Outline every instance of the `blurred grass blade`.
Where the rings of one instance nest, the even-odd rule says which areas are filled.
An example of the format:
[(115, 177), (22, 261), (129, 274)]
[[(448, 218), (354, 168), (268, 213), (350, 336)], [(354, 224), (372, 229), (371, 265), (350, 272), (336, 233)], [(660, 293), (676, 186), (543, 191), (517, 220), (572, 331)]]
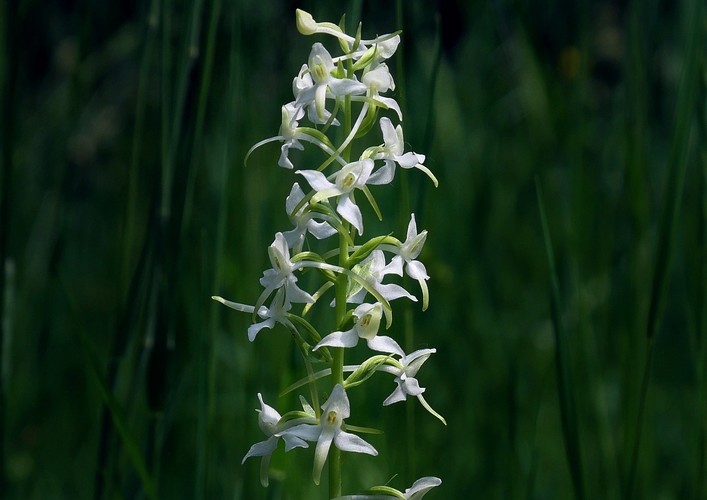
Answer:
[(559, 287), (553, 249), (548, 226), (540, 182), (536, 176), (536, 191), (544, 240), (549, 267), (551, 286), (551, 313), (555, 342), (555, 352), (557, 381), (560, 404), (561, 419), (566, 453), (572, 479), (575, 498), (581, 500), (585, 498), (584, 493), (583, 476), (580, 439), (575, 405), (568, 347), (566, 342), (567, 338), (561, 319), (561, 305)]
[(59, 281), (63, 290), (71, 312), (77, 324), (73, 330), (81, 345), (83, 356), (99, 390), (101, 398), (109, 411), (114, 425), (120, 437), (127, 455), (140, 480), (144, 492), (147, 497), (153, 500), (158, 498), (155, 484), (149, 473), (138, 444), (128, 428), (127, 424), (118, 403), (103, 378), (96, 355), (92, 348), (86, 333), (78, 320), (81, 316), (66, 287), (60, 276)]
[(689, 24), (683, 61), (684, 65), (678, 91), (675, 131), (667, 166), (668, 172), (668, 180), (659, 225), (648, 316), (646, 325), (647, 347), (645, 366), (641, 387), (638, 413), (627, 481), (626, 498), (632, 498), (636, 478), (642, 431), (642, 426), (652, 364), (654, 340), (664, 306), (668, 285), (668, 274), (671, 256), (674, 245), (676, 224), (679, 213), (687, 167), (687, 162), (694, 114), (699, 105), (696, 101), (700, 62), (698, 51), (702, 47), (703, 27), (704, 20), (701, 13), (702, 4), (701, 0), (692, 0), (685, 11), (686, 19)]

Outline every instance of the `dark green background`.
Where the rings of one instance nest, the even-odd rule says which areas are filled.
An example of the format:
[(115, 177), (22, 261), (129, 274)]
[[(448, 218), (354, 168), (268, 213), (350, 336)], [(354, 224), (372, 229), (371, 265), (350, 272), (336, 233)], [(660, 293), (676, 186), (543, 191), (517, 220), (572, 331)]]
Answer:
[[(431, 308), (397, 304), (392, 334), (409, 349), (438, 348), (418, 376), (429, 402), (448, 419), (445, 428), (414, 401), (384, 409), (379, 404), (393, 388), (389, 377), (376, 376), (366, 390), (352, 390), (352, 424), (385, 429), (384, 436), (366, 436), (382, 452), (378, 458), (346, 456), (343, 489), (348, 494), (385, 482), (404, 491), (418, 476), (437, 475), (444, 483), (427, 498), (607, 498), (704, 499), (707, 494), (706, 195), (704, 9), (700, 1), (398, 1), (319, 2), (194, 0), (125, 2), (8, 0), (1, 4), (0, 246), (2, 307), (1, 498), (325, 498), (327, 489), (311, 486), (312, 450), (276, 453), (270, 489), (259, 486), (258, 459), (239, 464), (251, 444), (262, 439), (256, 420), (257, 392), (281, 412), (297, 404), (294, 393), (278, 400), (279, 391), (305, 374), (296, 350), (285, 331), (266, 332), (251, 345), (245, 336), (249, 318), (209, 300), (213, 294), (252, 304), (260, 292), (258, 278), (269, 265), (266, 250), (276, 231), (288, 229), (283, 200), (297, 176), (276, 166), (277, 145), (262, 147), (243, 168), (244, 154), (253, 143), (278, 133), (281, 105), (291, 100), (291, 82), (316, 39), (336, 49), (328, 38), (299, 36), (293, 19), (296, 6), (335, 23), (345, 12), (349, 28), (361, 19), (365, 38), (403, 28), (403, 42), (390, 65), (398, 86), (394, 95), (404, 108), (407, 148), (425, 154), (441, 185), (436, 190), (419, 171), (399, 171), (393, 187), (374, 190), (385, 217), (381, 224), (371, 222), (372, 211), (364, 209), (367, 237), (392, 231), (403, 238), (410, 208), (429, 235), (422, 258), (430, 274)], [(536, 188), (540, 185), (557, 274), (550, 272)], [(299, 155), (298, 166), (314, 169), (313, 156)]]

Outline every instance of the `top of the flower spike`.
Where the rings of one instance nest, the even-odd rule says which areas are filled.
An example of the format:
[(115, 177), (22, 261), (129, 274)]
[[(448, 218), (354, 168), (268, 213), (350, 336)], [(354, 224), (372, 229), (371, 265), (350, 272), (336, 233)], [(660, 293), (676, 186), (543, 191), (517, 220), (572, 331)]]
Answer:
[[(340, 27), (333, 23), (329, 22), (317, 22), (311, 14), (301, 9), (296, 9), (296, 23), (298, 31), (303, 35), (328, 34), (333, 36), (351, 45), (356, 44), (356, 38), (345, 33)], [(360, 55), (363, 55), (366, 48), (371, 45), (377, 45), (378, 49), (375, 49), (380, 60), (389, 58), (395, 51), (400, 41), (399, 32), (384, 35), (368, 40), (360, 40), (359, 47)]]

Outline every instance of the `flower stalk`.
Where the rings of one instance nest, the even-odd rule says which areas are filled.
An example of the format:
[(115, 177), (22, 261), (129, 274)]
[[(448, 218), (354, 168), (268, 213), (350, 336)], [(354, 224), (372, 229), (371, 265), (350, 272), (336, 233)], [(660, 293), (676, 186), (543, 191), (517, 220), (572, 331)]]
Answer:
[[(405, 151), (402, 124), (393, 125), (392, 119), (403, 120), (401, 109), (393, 97), (385, 95), (396, 87), (385, 61), (393, 56), (400, 42), (399, 32), (363, 40), (360, 25), (355, 36), (347, 35), (342, 26), (316, 20), (306, 12), (297, 9), (297, 26), (301, 34), (333, 36), (344, 54), (333, 57), (321, 41), (315, 42), (307, 60), (293, 80), (293, 101), (281, 106), (282, 121), (278, 135), (258, 142), (246, 153), (246, 160), (260, 148), (275, 141), (281, 144), (278, 166), (306, 181), (302, 186), (295, 181), (284, 204), (294, 228), (278, 232), (267, 250), (271, 268), (264, 271), (259, 283), (264, 287), (254, 305), (237, 303), (217, 296), (211, 298), (232, 309), (251, 315), (253, 321), (247, 332), (250, 341), (267, 331), (286, 331), (297, 345), (304, 362), (307, 377), (287, 388), (285, 392), (307, 387), (313, 406), (300, 394), (303, 409), (280, 414), (259, 395), (258, 423), (267, 439), (253, 445), (243, 458), (261, 457), (260, 480), (264, 487), (269, 484), (269, 462), (282, 440), (286, 452), (315, 443), (312, 479), (319, 486), (324, 466), (328, 460), (328, 498), (368, 498), (364, 495), (342, 496), (345, 478), (354, 474), (342, 465), (342, 453), (379, 454), (374, 446), (353, 432), (378, 433), (374, 428), (345, 424), (353, 412), (349, 396), (361, 391), (372, 378), (392, 376), (393, 393), (381, 404), (387, 406), (414, 396), (419, 402), (419, 406), (446, 425), (444, 418), (429, 405), (417, 377), (424, 362), (436, 351), (433, 347), (406, 354), (394, 337), (379, 332), (383, 325), (394, 334), (392, 301), (404, 298), (427, 309), (429, 303), (428, 274), (421, 260), (428, 231), (418, 231), (416, 218), (412, 213), (404, 242), (389, 233), (358, 243), (365, 231), (363, 214), (357, 202), (365, 198), (380, 220), (384, 219), (375, 197), (379, 188), (393, 183), (396, 167), (420, 170), (437, 186), (438, 182), (431, 170), (423, 165), (425, 155)], [(368, 489), (377, 498), (419, 499), (442, 481), (435, 477), (424, 477), (403, 492), (388, 486), (373, 486)], [(311, 146), (326, 156), (316, 168), (297, 168), (297, 152)], [(354, 364), (346, 364), (347, 352), (358, 345), (364, 339), (368, 355)], [(297, 278), (305, 270), (316, 275), (320, 281), (313, 290), (306, 290)], [(337, 243), (321, 254), (311, 250), (310, 238), (330, 242), (336, 234)], [(334, 325), (320, 325), (316, 312), (327, 307), (334, 307)], [(419, 283), (420, 298), (396, 282), (405, 274)], [(317, 380), (329, 379), (328, 390), (319, 394)]]

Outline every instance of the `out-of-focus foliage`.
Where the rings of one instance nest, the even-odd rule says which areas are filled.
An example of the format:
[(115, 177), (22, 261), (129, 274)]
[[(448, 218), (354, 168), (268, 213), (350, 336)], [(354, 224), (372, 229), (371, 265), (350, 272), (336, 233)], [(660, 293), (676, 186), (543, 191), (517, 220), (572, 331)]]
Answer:
[[(428, 498), (570, 498), (574, 493), (558, 394), (549, 271), (536, 194), (536, 179), (542, 187), (561, 294), (559, 317), (565, 332), (581, 461), (579, 466), (586, 498), (705, 498), (707, 492), (706, 202), (704, 78), (691, 94), (679, 90), (692, 61), (704, 76), (704, 51), (691, 58), (686, 48), (705, 26), (697, 1), (416, 1), (382, 2), (154, 0), (116, 2), (11, 0), (1, 5), (0, 108), (0, 254), (2, 277), (1, 497), (6, 498), (323, 498), (327, 488), (311, 485), (312, 450), (275, 454), (270, 489), (260, 487), (257, 459), (241, 465), (243, 454), (262, 437), (256, 423), (257, 390), (279, 411), (296, 406), (296, 394), (276, 395), (304, 373), (296, 350), (285, 331), (268, 332), (251, 345), (246, 338), (248, 319), (209, 300), (214, 293), (252, 304), (274, 232), (288, 228), (283, 202), (296, 176), (277, 167), (278, 146), (263, 147), (243, 167), (244, 154), (254, 142), (278, 133), (281, 105), (291, 100), (291, 82), (315, 40), (296, 33), (294, 10), (303, 7), (319, 20), (363, 22), (365, 36), (403, 29), (403, 41), (392, 67), (410, 149), (424, 153), (441, 186), (435, 190), (419, 172), (398, 171), (396, 196), (380, 200), (384, 214), (401, 214), (365, 229), (404, 232), (410, 207), (429, 234), (423, 256), (430, 276), (431, 305), (423, 315), (415, 305), (399, 315), (389, 333), (407, 349), (438, 348), (419, 376), (429, 402), (448, 419), (446, 429), (413, 401), (383, 409), (380, 403), (392, 389), (385, 378), (371, 393), (352, 393), (352, 423), (385, 429), (386, 434), (369, 438), (382, 454), (377, 458), (345, 456), (344, 488), (349, 494), (385, 482), (404, 491), (418, 476), (436, 475), (444, 481)], [(666, 238), (660, 222), (674, 199), (679, 210)], [(666, 280), (656, 288), (661, 246), (668, 250)], [(652, 289), (658, 291), (657, 316), (650, 316)], [(652, 348), (645, 332), (656, 326)]]

